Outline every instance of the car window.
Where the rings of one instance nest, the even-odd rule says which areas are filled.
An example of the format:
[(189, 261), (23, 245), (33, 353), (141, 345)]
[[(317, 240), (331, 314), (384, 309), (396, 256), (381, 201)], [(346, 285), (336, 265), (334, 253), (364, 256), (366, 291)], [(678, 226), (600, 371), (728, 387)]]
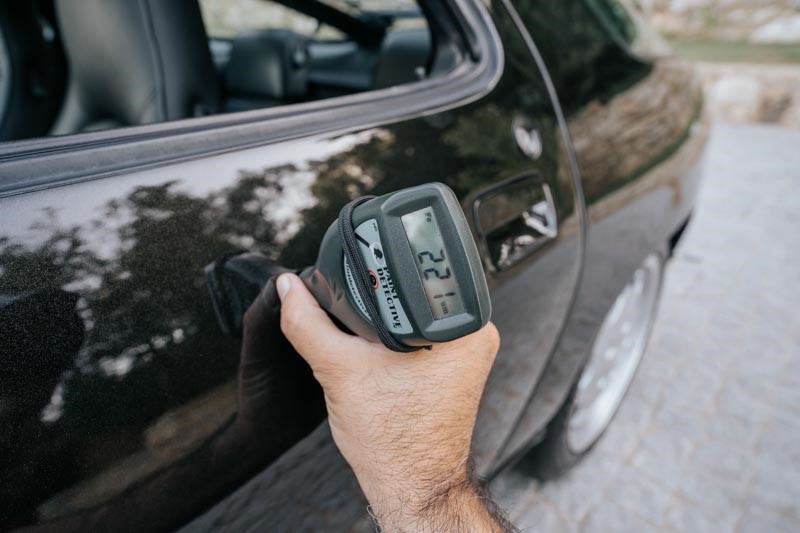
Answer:
[(414, 11), (418, 10), (415, 0), (320, 0), (324, 3), (343, 11), (358, 15), (371, 12), (391, 12)]
[(414, 0), (371, 2), (296, 2), (292, 8), (272, 0), (175, 0), (153, 3), (148, 10), (138, 9), (134, 0), (102, 1), (40, 0), (0, 9), (0, 83), (0, 142), (29, 138), (101, 131), (230, 113), (249, 112), (375, 90), (416, 81), (427, 76), (434, 52), (428, 23)]
[(404, 28), (426, 27), (425, 19), (417, 4), (414, 0), (320, 0), (325, 4), (341, 11), (363, 19), (378, 19), (383, 18), (385, 23), (389, 24), (393, 29)]
[(343, 32), (312, 17), (278, 4), (262, 0), (199, 0), (207, 33), (210, 37), (223, 39), (235, 37), (237, 33), (246, 30), (287, 29), (317, 40), (344, 40), (348, 37)]

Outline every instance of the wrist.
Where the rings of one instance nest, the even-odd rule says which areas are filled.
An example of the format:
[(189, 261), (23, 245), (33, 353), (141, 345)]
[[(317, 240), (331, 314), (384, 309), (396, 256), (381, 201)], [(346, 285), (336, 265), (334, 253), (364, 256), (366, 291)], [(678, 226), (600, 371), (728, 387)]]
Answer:
[(487, 501), (485, 493), (468, 468), (462, 468), (460, 472), (454, 472), (433, 483), (429, 479), (403, 484), (396, 481), (391, 484), (391, 490), (383, 490), (390, 485), (361, 483), (370, 504), (370, 512), (382, 531), (388, 533), (426, 531), (505, 531)]

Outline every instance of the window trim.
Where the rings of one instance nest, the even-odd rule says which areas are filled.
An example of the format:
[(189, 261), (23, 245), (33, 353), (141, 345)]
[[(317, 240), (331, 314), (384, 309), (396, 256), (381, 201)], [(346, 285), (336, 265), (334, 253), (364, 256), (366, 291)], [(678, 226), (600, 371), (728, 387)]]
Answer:
[(248, 148), (317, 135), (343, 133), (411, 119), (465, 105), (482, 97), (495, 87), (503, 71), (504, 57), (501, 39), (482, 0), (437, 0), (437, 12), (445, 8), (467, 49), (464, 61), (448, 74), (404, 85), (316, 101), (258, 110), (196, 118), (96, 132), (0, 143), (0, 198), (47, 188), (112, 176)]

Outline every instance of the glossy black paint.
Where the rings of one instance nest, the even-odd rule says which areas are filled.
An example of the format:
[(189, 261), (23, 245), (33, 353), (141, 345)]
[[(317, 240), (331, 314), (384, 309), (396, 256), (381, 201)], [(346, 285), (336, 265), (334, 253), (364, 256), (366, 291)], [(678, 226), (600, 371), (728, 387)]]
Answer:
[[(504, 343), (483, 399), (474, 441), (479, 470), (489, 475), (531, 445), (567, 395), (604, 314), (636, 266), (651, 250), (665, 250), (670, 237), (690, 215), (697, 183), (696, 162), (705, 140), (699, 92), (690, 67), (675, 61), (635, 55), (579, 0), (551, 0), (517, 5), (494, 1), (487, 12), (470, 2), (457, 3), (485, 55), (471, 70), (423, 83), (403, 94), (346, 96), (335, 109), (320, 104), (293, 115), (291, 107), (152, 127), (81, 136), (83, 143), (33, 141), (2, 146), (0, 213), (0, 324), (8, 319), (21, 333), (3, 354), (5, 372), (0, 390), (0, 517), (2, 529), (26, 526), (52, 531), (117, 526), (162, 530), (187, 523), (187, 529), (337, 530), (370, 526), (356, 481), (332, 443), (326, 423), (302, 438), (318, 420), (319, 390), (298, 371), (277, 364), (271, 371), (294, 385), (289, 392), (278, 387), (262, 409), (265, 419), (293, 420), (294, 427), (271, 431), (278, 443), (265, 449), (229, 430), (243, 417), (240, 342), (220, 332), (205, 288), (203, 266), (240, 249), (255, 249), (289, 269), (313, 264), (321, 237), (344, 203), (361, 194), (379, 194), (430, 181), (442, 181), (454, 189), (470, 219), (474, 200), (521, 176), (553, 191), (559, 234), (508, 268), (494, 269), (489, 242), (482, 242), (494, 313)], [(513, 126), (522, 121), (541, 138), (541, 156), (533, 160), (518, 148)], [(171, 513), (148, 504), (148, 491), (174, 473), (189, 483), (158, 494)], [(216, 458), (234, 457), (240, 468), (206, 462), (210, 450)], [(24, 366), (34, 352), (44, 362), (33, 372)], [(54, 301), (17, 311), (26, 299)], [(547, 87), (550, 81), (562, 103), (559, 109)], [(501, 59), (493, 76), (492, 49)], [(508, 193), (509, 210), (516, 207), (517, 195)]]
[(494, 472), (513, 461), (540, 440), (551, 416), (565, 400), (587, 359), (596, 332), (618, 294), (647, 255), (655, 251), (668, 258), (691, 215), (701, 175), (703, 153), (709, 134), (709, 117), (704, 114), (702, 90), (692, 64), (672, 56), (659, 39), (633, 19), (607, 21), (615, 1), (555, 2), (524, 3), (517, 6), (520, 21), (536, 40), (543, 62), (557, 67), (548, 69), (560, 98), (581, 175), (589, 221), (582, 276), (574, 302), (557, 347), (542, 372), (531, 398), (501, 453), (502, 457)]

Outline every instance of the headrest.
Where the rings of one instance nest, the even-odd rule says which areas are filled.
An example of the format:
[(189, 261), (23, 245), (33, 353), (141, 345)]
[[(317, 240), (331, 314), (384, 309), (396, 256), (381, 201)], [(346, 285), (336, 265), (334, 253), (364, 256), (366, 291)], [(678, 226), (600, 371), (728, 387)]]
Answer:
[(229, 95), (250, 96), (290, 101), (302, 99), (307, 94), (308, 48), (308, 38), (288, 30), (256, 30), (239, 33), (235, 38), (226, 70), (226, 85)]
[(56, 0), (56, 7), (70, 68), (71, 116), (61, 116), (54, 133), (69, 133), (82, 130), (99, 121), (110, 121), (125, 125), (145, 124), (209, 114), (219, 111), (220, 87), (211, 57), (208, 40), (197, 0)]
[(432, 49), (431, 35), (427, 28), (411, 28), (392, 31), (387, 34), (382, 44), (379, 63), (375, 75), (374, 88), (383, 88), (410, 82), (418, 81), (417, 68), (426, 68)]

